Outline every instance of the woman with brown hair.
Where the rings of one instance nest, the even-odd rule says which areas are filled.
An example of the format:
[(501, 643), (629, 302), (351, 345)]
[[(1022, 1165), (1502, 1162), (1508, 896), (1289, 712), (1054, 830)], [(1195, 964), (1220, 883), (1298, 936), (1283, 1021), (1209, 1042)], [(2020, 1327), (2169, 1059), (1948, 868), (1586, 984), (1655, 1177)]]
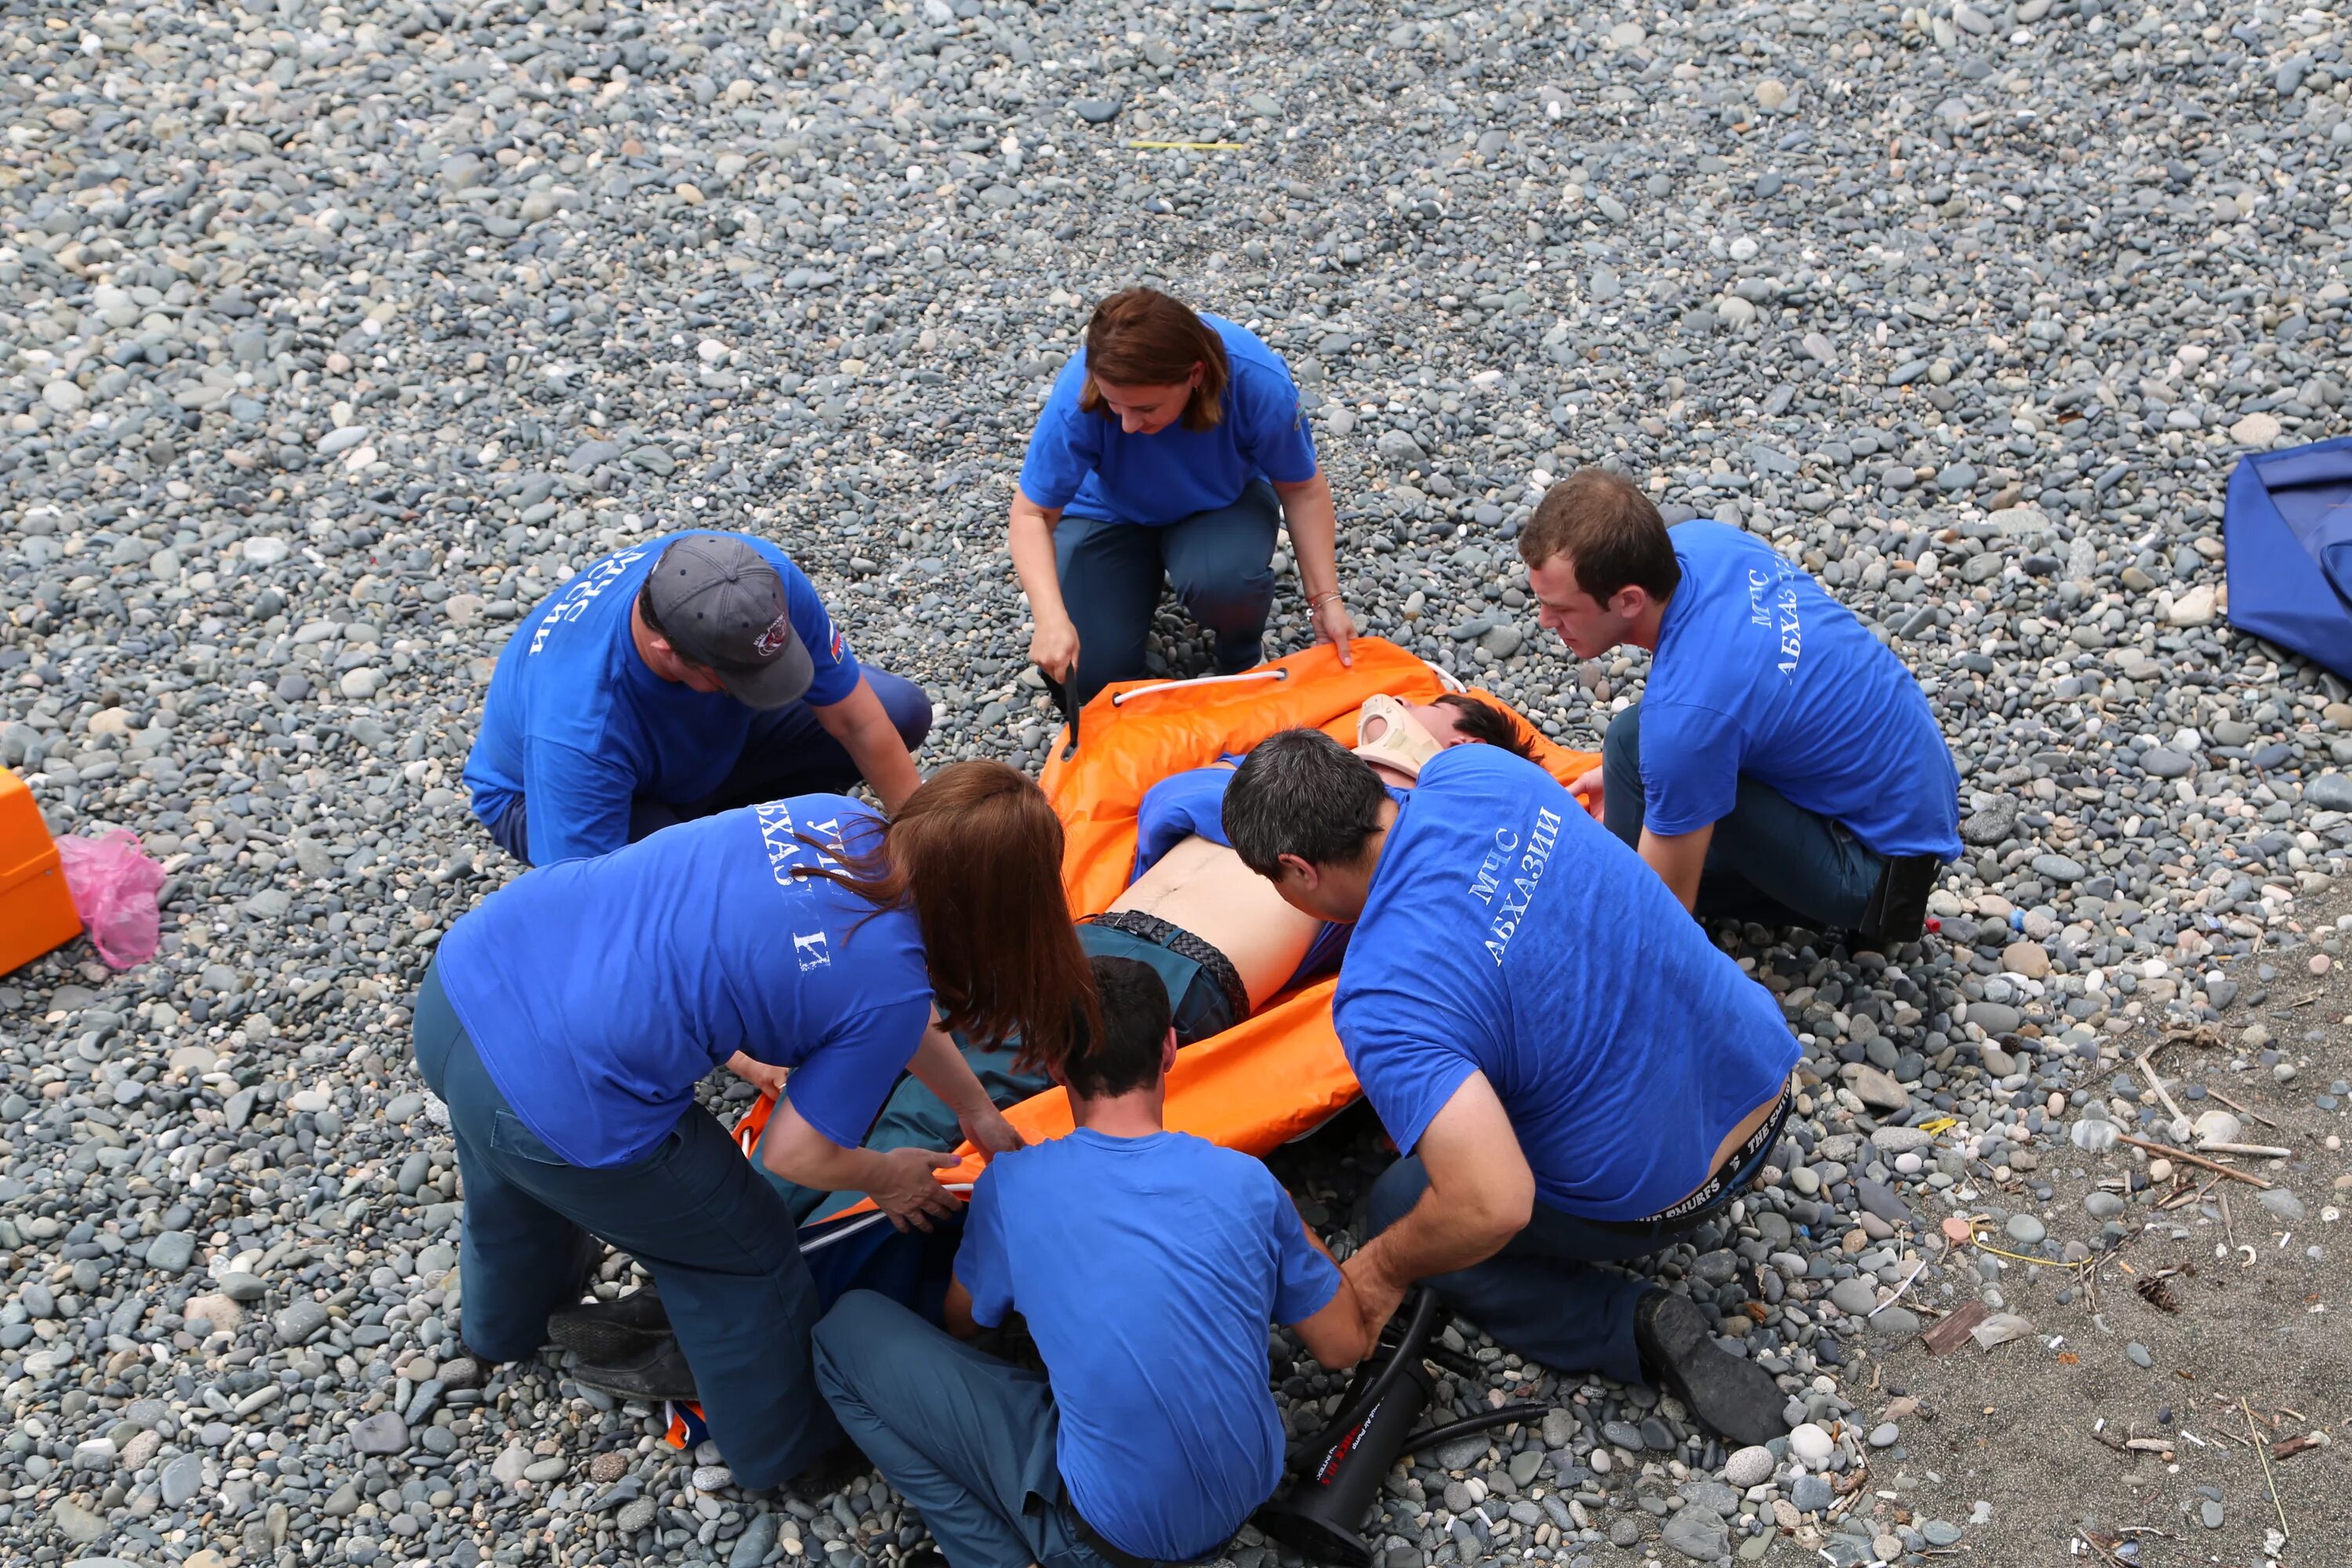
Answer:
[(1070, 927), (1059, 879), (1062, 828), (1037, 785), (1002, 763), (966, 761), (935, 773), (887, 825), (869, 808), (841, 795), (802, 796), (678, 825), (610, 855), (536, 868), (496, 893), (451, 928), (419, 990), (414, 1039), (423, 1078), (448, 1103), (464, 1193), (462, 1339), (475, 1354), (493, 1363), (530, 1355), (549, 1339), (550, 1317), (577, 1303), (597, 1238), (634, 1254), (656, 1282), (641, 1307), (673, 1331), (641, 1364), (606, 1370), (612, 1392), (645, 1398), (697, 1396), (739, 1482), (758, 1489), (789, 1480), (841, 1436), (812, 1381), (808, 1336), (822, 1310), (782, 1199), (693, 1096), (696, 1084), (720, 1063), (792, 1072), (761, 1155), (769, 1170), (790, 1182), (865, 1191), (894, 1221), (925, 1226), (957, 1203), (931, 1176), (944, 1153), (859, 1147), (900, 1073), (911, 1072), (955, 1110), (963, 1135), (992, 1152), (1020, 1146), (946, 1031), (1001, 1041), (1017, 1036), (1033, 1061), (1057, 1063), (1094, 1009), (1089, 967)]
[(1283, 360), (1245, 328), (1140, 287), (1108, 297), (1092, 313), (1083, 348), (1062, 371), (1033, 434), (1011, 511), (1009, 548), (1034, 618), (1031, 655), (1072, 711), (1106, 684), (1144, 674), (1145, 642), (1164, 575), (1191, 616), (1213, 637), (1217, 673), (1232, 673), (1258, 664), (1275, 586), (1270, 565), (1277, 523), (1286, 521), (1315, 632), (1347, 658), (1354, 629), (1338, 584), (1334, 500), (1315, 453), (1297, 389)]

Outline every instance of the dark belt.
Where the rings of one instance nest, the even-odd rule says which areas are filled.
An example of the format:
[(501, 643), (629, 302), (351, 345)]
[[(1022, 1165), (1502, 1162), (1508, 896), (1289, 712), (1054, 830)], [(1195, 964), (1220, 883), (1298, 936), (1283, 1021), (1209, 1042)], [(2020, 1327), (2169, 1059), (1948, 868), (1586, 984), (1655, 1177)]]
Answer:
[(1058, 1476), (1053, 1478), (1053, 1497), (1031, 1490), (1024, 1500), (1024, 1512), (1036, 1518), (1051, 1508), (1061, 1515), (1082, 1543), (1113, 1568), (1189, 1568), (1190, 1564), (1202, 1563), (1215, 1557), (1226, 1542), (1223, 1542), (1193, 1558), (1176, 1560), (1139, 1557), (1110, 1542), (1087, 1521), (1067, 1497), (1066, 1486)]
[(1711, 1210), (1727, 1203), (1737, 1188), (1740, 1173), (1776, 1141), (1790, 1110), (1793, 1097), (1785, 1086), (1773, 1114), (1718, 1166), (1715, 1173), (1695, 1191), (1670, 1207), (1641, 1218), (1622, 1220), (1582, 1217), (1585, 1223), (1599, 1228), (1633, 1235), (1664, 1234), (1686, 1229)]
[(1089, 916), (1082, 922), (1100, 925), (1136, 936), (1195, 963), (1219, 987), (1225, 998), (1234, 1023), (1249, 1018), (1252, 1009), (1248, 993), (1234, 963), (1224, 952), (1200, 937), (1160, 917), (1139, 910), (1122, 910)]
[(1193, 1558), (1179, 1560), (1142, 1558), (1127, 1552), (1107, 1540), (1086, 1521), (1076, 1509), (1066, 1502), (1062, 1510), (1080, 1540), (1088, 1549), (1114, 1568), (1184, 1568), (1185, 1564), (1203, 1563), (1214, 1557), (1224, 1543)]

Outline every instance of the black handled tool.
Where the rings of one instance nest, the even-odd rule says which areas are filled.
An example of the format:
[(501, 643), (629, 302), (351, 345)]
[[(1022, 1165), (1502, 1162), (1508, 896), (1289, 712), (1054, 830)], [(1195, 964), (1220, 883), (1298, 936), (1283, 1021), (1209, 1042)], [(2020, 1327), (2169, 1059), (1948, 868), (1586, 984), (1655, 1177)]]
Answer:
[(1265, 1533), (1311, 1560), (1355, 1568), (1370, 1568), (1371, 1550), (1358, 1532), (1389, 1469), (1402, 1455), (1510, 1423), (1541, 1418), (1545, 1407), (1528, 1405), (1508, 1405), (1434, 1428), (1412, 1431), (1434, 1394), (1434, 1379), (1425, 1364), (1433, 1360), (1458, 1372), (1461, 1359), (1431, 1343), (1447, 1319), (1433, 1292), (1422, 1289), (1409, 1300), (1399, 1321), (1383, 1333), (1383, 1343), (1354, 1375), (1339, 1415), (1320, 1432), (1294, 1449), (1297, 1479), (1288, 1495), (1260, 1509), (1255, 1521)]

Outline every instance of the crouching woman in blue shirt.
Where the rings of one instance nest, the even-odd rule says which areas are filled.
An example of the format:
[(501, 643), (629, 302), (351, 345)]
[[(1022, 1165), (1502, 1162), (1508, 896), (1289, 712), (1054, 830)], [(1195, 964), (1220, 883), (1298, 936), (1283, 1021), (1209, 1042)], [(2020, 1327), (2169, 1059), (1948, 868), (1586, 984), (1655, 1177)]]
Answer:
[(992, 1153), (1021, 1146), (944, 1031), (952, 1026), (1058, 1057), (1092, 1005), (1091, 978), (1068, 921), (1059, 879), (1062, 828), (1036, 785), (1002, 763), (966, 761), (942, 769), (914, 792), (889, 824), (843, 795), (802, 796), (690, 822), (606, 856), (534, 869), (453, 926), (421, 986), (414, 1031), (419, 1068), (450, 1110), (464, 1194), (462, 1337), (490, 1362), (525, 1357), (545, 1343), (550, 1315), (577, 1301), (596, 1237), (633, 1254), (652, 1274), (676, 1342), (654, 1341), (651, 1353), (687, 1363), (659, 1375), (687, 1377), (739, 1482), (756, 1489), (785, 1482), (841, 1436), (811, 1378), (809, 1340), (820, 1306), (783, 1201), (693, 1097), (696, 1083), (737, 1053), (791, 1075), (762, 1157), (776, 1173), (809, 1186), (865, 1191), (897, 1222), (925, 1226), (958, 1202), (933, 1177), (944, 1152), (858, 1147), (899, 1073), (910, 1070), (957, 1109), (965, 1135)]
[(1281, 1479), (1285, 1433), (1267, 1385), (1267, 1322), (1292, 1324), (1307, 1350), (1328, 1367), (1351, 1365), (1369, 1351), (1371, 1335), (1352, 1290), (1272, 1173), (1254, 1158), (1162, 1127), (1165, 1078), (1178, 1050), (1168, 996), (1157, 972), (1133, 958), (1094, 958), (1102, 1026), (1081, 1049), (1055, 1058), (1076, 1123), (1070, 1135), (999, 1158), (976, 1184), (946, 1310), (950, 1328), (965, 1338), (1022, 1312), (1047, 1372), (1041, 1376), (957, 1342), (894, 1301), (867, 1292), (848, 1292), (816, 1329), (817, 1379), (851, 1436), (923, 1520), (952, 1568), (1135, 1568), (1210, 1556)]
[(1072, 709), (1081, 708), (1103, 685), (1144, 675), (1146, 643), (1164, 574), (1192, 618), (1213, 636), (1218, 673), (1233, 673), (1259, 663), (1276, 584), (1270, 565), (1278, 522), (1287, 522), (1315, 633), (1348, 661), (1353, 627), (1338, 584), (1335, 501), (1318, 464), (1297, 385), (1282, 359), (1246, 329), (1146, 288), (1112, 294), (1091, 315), (1083, 349), (1060, 374), (1032, 437), (1010, 513), (1009, 551), (1034, 621), (1031, 656)]

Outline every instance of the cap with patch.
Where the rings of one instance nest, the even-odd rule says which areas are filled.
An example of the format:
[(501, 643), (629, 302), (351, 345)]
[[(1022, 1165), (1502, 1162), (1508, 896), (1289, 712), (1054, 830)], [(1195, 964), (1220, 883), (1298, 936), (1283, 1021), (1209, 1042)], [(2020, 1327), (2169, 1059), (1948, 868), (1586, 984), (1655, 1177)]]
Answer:
[(749, 542), (729, 534), (703, 533), (678, 538), (665, 550), (647, 580), (648, 605), (672, 649), (682, 658), (714, 670), (727, 693), (754, 709), (774, 710), (803, 698), (814, 679), (813, 660), (791, 622), (782, 579), (772, 564)]

